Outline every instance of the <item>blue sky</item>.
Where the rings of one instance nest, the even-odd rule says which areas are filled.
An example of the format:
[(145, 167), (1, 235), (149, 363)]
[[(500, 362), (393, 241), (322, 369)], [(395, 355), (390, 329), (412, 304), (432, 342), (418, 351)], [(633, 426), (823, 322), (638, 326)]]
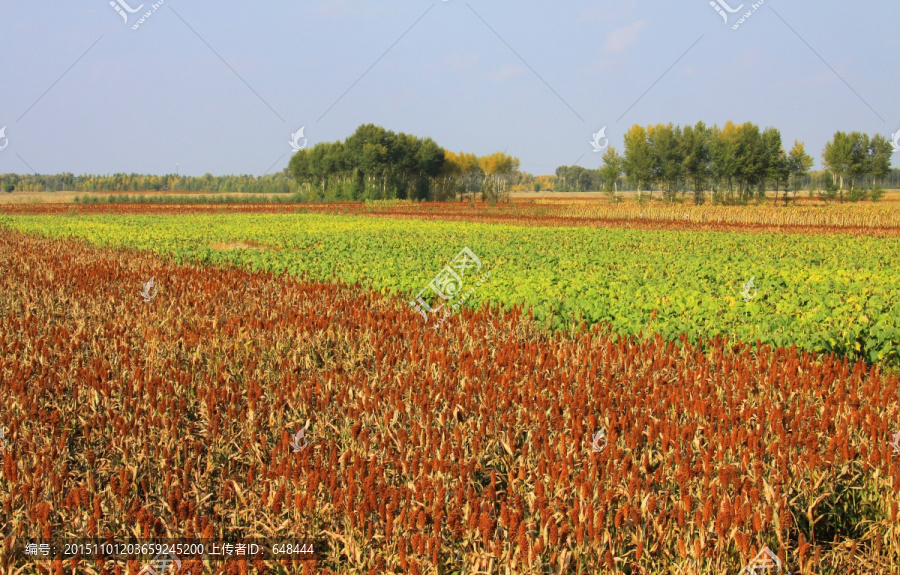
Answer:
[[(290, 135), (304, 125), (308, 144), (345, 139), (363, 122), (432, 138), (447, 149), (485, 154), (501, 150), (521, 158), (522, 169), (538, 174), (552, 173), (559, 164), (598, 167), (601, 154), (591, 152), (591, 135), (604, 125), (611, 144), (621, 150), (623, 132), (635, 124), (748, 121), (781, 129), (786, 149), (799, 138), (819, 163), (822, 147), (836, 130), (889, 134), (900, 130), (900, 3), (894, 0), (860, 3), (763, 1), (755, 11), (749, 1), (726, 22), (706, 0), (660, 2), (617, 0), (468, 0), (300, 0), (259, 2), (163, 0), (155, 10), (149, 0), (125, 21), (107, 0), (49, 1), (3, 0), (0, 9), (4, 56), (0, 61), (0, 125), (9, 141), (0, 140), (0, 173), (173, 173), (177, 163), (181, 174), (260, 174), (285, 168), (290, 157)], [(732, 28), (747, 11), (753, 12), (736, 30)], [(140, 14), (153, 12), (135, 31)], [(120, 0), (135, 9), (139, 0)], [(721, 0), (736, 9), (738, 0)]]

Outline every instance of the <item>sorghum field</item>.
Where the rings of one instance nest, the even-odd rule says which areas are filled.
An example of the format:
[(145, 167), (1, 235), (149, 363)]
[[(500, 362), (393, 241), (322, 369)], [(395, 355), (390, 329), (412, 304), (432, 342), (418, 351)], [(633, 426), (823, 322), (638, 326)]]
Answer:
[[(6, 428), (0, 495), (4, 542), (0, 555), (2, 573), (136, 573), (145, 565), (88, 559), (30, 563), (13, 549), (27, 537), (149, 536), (203, 538), (243, 535), (321, 540), (316, 560), (276, 563), (186, 561), (180, 573), (371, 573), (736, 574), (766, 545), (777, 553), (786, 573), (805, 574), (900, 573), (900, 455), (890, 442), (900, 429), (900, 380), (896, 373), (898, 275), (893, 228), (843, 233), (840, 223), (764, 234), (745, 224), (694, 224), (515, 227), (460, 219), (455, 223), (364, 216), (364, 205), (343, 216), (165, 207), (171, 214), (103, 205), (52, 215), (18, 206), (0, 219), (0, 424)], [(493, 274), (469, 304), (435, 331), (406, 302), (466, 244)], [(772, 346), (767, 328), (740, 338), (742, 326), (766, 326), (785, 321), (780, 337), (797, 333), (797, 345)], [(851, 333), (858, 325), (868, 337), (859, 349), (808, 336)], [(746, 276), (756, 275), (760, 299), (746, 303), (737, 295)], [(678, 336), (678, 324), (707, 317), (706, 330)], [(289, 442), (304, 425), (309, 446), (296, 453)], [(152, 276), (159, 291), (148, 302), (138, 293)], [(554, 309), (564, 319), (553, 325), (549, 301), (576, 302)], [(633, 300), (642, 301), (635, 319), (621, 319)], [(606, 431), (606, 447), (595, 450), (599, 430)], [(716, 285), (713, 298), (695, 299)]]

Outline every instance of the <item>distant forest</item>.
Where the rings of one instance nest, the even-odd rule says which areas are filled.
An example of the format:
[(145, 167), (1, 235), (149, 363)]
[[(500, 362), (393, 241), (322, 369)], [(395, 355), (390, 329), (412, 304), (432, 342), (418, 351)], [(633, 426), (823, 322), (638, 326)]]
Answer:
[(831, 201), (879, 200), (883, 188), (900, 189), (900, 169), (891, 168), (892, 142), (881, 135), (837, 132), (821, 153), (825, 170), (809, 171), (814, 162), (802, 142), (795, 142), (790, 151), (785, 151), (777, 128), (761, 129), (751, 123), (707, 127), (701, 121), (693, 126), (633, 126), (625, 135), (624, 153), (620, 155), (613, 146), (605, 147), (601, 165), (596, 170), (576, 165), (558, 167), (554, 175), (535, 176), (521, 171), (519, 159), (499, 151), (485, 156), (446, 150), (430, 139), (394, 132), (368, 123), (342, 142), (320, 143), (295, 153), (283, 172), (259, 177), (250, 175), (201, 176), (123, 174), (76, 176), (72, 174), (42, 175), (0, 174), (0, 191), (69, 191), (92, 192), (171, 191), (226, 193), (290, 194), (293, 201), (356, 201), (386, 199), (410, 199), (443, 201), (481, 198), (487, 202), (506, 201), (510, 191), (605, 191), (615, 201), (620, 191), (636, 191), (640, 197), (659, 191), (663, 199), (674, 201), (689, 194), (695, 203), (739, 204), (763, 197), (766, 190), (777, 190), (788, 200), (803, 192)]

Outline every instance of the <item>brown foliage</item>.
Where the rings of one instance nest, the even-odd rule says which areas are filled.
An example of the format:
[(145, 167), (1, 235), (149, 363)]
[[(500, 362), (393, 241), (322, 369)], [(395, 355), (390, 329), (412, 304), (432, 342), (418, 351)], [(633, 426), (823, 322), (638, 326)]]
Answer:
[[(328, 539), (315, 572), (434, 573), (452, 568), (469, 572), (509, 565), (510, 572), (596, 573), (629, 566), (654, 574), (694, 560), (706, 572), (737, 571), (764, 544), (778, 550), (792, 572), (809, 573), (866, 566), (874, 572), (900, 560), (897, 518), (900, 461), (887, 444), (900, 421), (899, 380), (866, 366), (784, 349), (750, 351), (718, 340), (701, 347), (616, 337), (599, 328), (565, 337), (545, 334), (521, 312), (467, 312), (437, 333), (402, 304), (361, 289), (228, 269), (179, 266), (147, 255), (91, 248), (74, 241), (51, 241), (3, 231), (0, 240), (0, 359), (0, 424), (8, 428), (0, 496), (9, 532), (22, 536), (144, 533), (175, 537), (260, 532), (279, 537)], [(309, 420), (308, 448), (294, 454), (288, 439)], [(158, 297), (146, 304), (136, 292), (151, 275), (157, 277)], [(601, 454), (590, 451), (591, 433), (606, 427), (609, 445)], [(311, 564), (293, 563), (289, 573), (311, 572)]]

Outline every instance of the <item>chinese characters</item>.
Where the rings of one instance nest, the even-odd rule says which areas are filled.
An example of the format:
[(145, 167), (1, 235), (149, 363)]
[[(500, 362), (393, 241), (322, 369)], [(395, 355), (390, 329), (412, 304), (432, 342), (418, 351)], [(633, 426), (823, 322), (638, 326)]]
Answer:
[[(471, 270), (478, 272), (482, 267), (482, 261), (466, 246), (438, 274), (426, 287), (421, 290), (414, 301), (409, 304), (428, 322), (428, 314), (437, 313), (443, 309), (446, 301), (458, 297), (462, 290), (464, 282), (463, 277)], [(434, 309), (423, 296), (429, 288), (439, 299), (446, 300)], [(462, 300), (450, 306), (457, 310)], [(450, 310), (445, 310), (444, 319), (450, 315)], [(480, 284), (485, 278), (479, 281)]]

